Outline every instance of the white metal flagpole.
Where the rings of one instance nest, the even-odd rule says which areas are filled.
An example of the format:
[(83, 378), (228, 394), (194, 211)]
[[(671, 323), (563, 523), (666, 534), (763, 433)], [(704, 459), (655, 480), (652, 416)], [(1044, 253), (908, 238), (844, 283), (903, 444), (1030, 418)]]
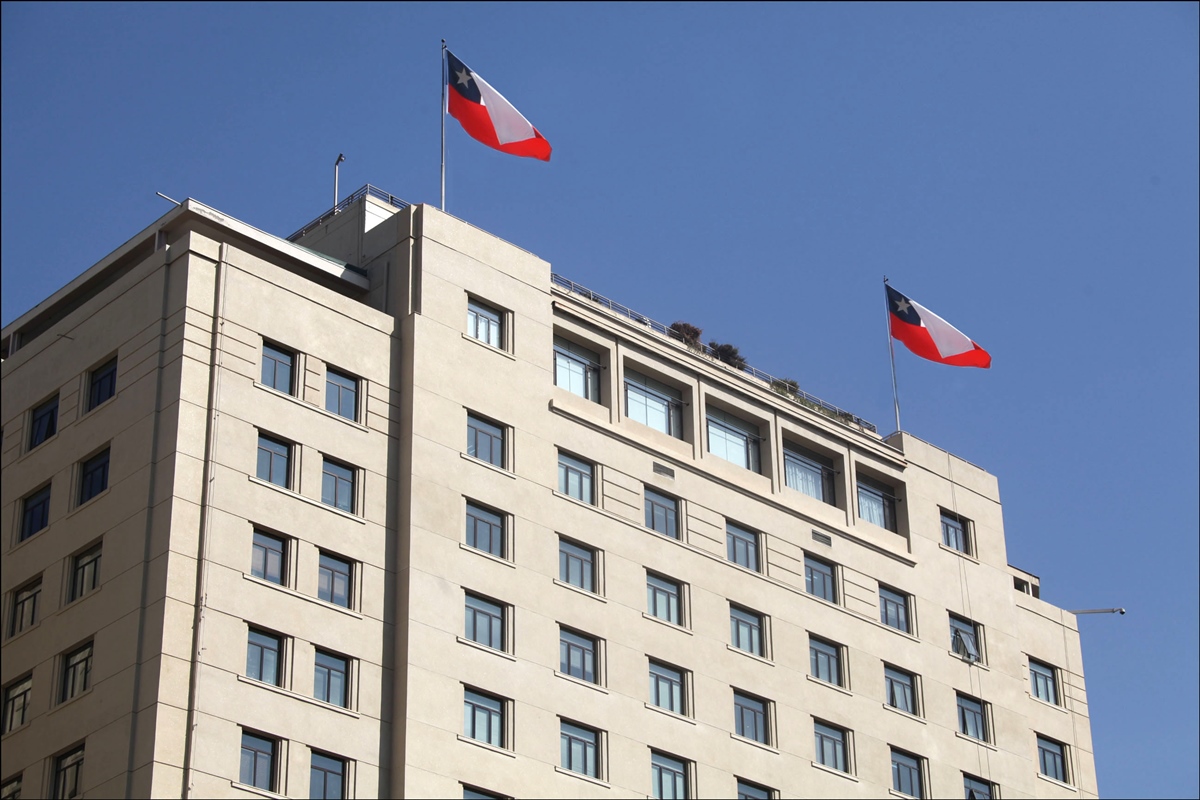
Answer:
[(893, 389), (896, 431), (899, 432), (901, 430), (897, 383), (894, 352), (894, 340), (891, 329), (891, 311), (887, 293), (888, 279), (884, 275), (885, 301), (885, 308), (890, 357)]
[(445, 212), (445, 171), (446, 153), (445, 120), (447, 111), (446, 104), (447, 98), (446, 93), (447, 89), (446, 58), (446, 41), (442, 38), (441, 43), (441, 197), (440, 210)]

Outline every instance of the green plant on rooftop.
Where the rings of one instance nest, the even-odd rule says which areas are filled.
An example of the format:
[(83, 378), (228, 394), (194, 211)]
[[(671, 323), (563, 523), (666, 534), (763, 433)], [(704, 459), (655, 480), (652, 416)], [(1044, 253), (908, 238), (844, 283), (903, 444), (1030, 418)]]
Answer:
[(737, 347), (731, 344), (712, 341), (707, 345), (712, 351), (713, 355), (720, 361), (730, 366), (739, 371), (744, 370), (746, 366), (746, 361), (744, 357), (740, 355)]
[(771, 381), (770, 388), (775, 392), (781, 395), (794, 398), (799, 393), (800, 389), (798, 382), (791, 379), (775, 379)]
[(700, 339), (703, 333), (702, 329), (683, 321), (677, 321), (671, 324), (669, 330), (685, 344), (690, 348), (697, 349), (700, 344)]

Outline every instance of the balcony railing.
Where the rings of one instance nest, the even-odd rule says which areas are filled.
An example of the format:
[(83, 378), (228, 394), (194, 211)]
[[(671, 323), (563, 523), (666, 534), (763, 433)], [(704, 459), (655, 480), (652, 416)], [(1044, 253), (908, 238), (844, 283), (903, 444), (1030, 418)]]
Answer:
[(294, 242), (309, 232), (318, 227), (365, 196), (369, 195), (381, 200), (399, 209), (409, 207), (409, 203), (398, 198), (367, 183), (329, 210), (288, 237), (287, 241)]

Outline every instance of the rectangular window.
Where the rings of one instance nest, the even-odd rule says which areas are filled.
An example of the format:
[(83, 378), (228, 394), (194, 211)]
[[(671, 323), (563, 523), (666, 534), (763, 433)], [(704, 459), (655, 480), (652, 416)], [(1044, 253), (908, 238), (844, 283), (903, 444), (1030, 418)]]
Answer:
[(559, 538), (559, 579), (563, 582), (577, 587), (589, 592), (595, 592), (595, 570), (596, 554), (593, 549), (573, 543), (565, 539)]
[(310, 772), (310, 800), (342, 800), (345, 796), (346, 764), (344, 760), (313, 751), (311, 755)]
[(775, 793), (773, 789), (739, 778), (737, 781), (737, 800), (773, 800)]
[(969, 775), (964, 773), (963, 776), (965, 800), (991, 800), (994, 796), (993, 785), (989, 782), (977, 777)]
[(501, 558), (505, 557), (504, 521), (501, 515), (469, 501), (466, 507), (466, 544), (471, 547)]
[(93, 643), (89, 642), (64, 657), (59, 700), (65, 702), (81, 694), (90, 688), (90, 677), (93, 655)]
[(566, 389), (572, 393), (594, 402), (600, 402), (599, 383), (601, 357), (593, 351), (559, 336), (554, 336), (555, 385)]
[(740, 736), (767, 745), (771, 745), (769, 728), (768, 707), (767, 701), (740, 692), (734, 691), (735, 719), (735, 733)]
[(1029, 658), (1030, 675), (1032, 694), (1036, 698), (1055, 705), (1059, 705), (1056, 675), (1056, 669), (1049, 665)]
[(986, 742), (991, 740), (988, 734), (985, 715), (984, 705), (980, 700), (959, 693), (957, 699), (959, 732), (971, 738)]
[(917, 798), (923, 797), (922, 789), (923, 785), (921, 770), (921, 759), (905, 752), (892, 748), (891, 753), (892, 781), (894, 791), (907, 796)]
[(22, 788), (22, 775), (18, 775), (0, 784), (0, 800), (20, 800)]
[(657, 751), (652, 751), (652, 768), (651, 772), (652, 784), (652, 797), (656, 800), (682, 800), (689, 797), (689, 789), (687, 777), (687, 762)]
[(51, 485), (48, 484), (24, 499), (22, 506), (20, 541), (24, 541), (48, 526), (51, 491)]
[(759, 544), (759, 534), (749, 531), (727, 522), (727, 557), (729, 561), (754, 571), (760, 571)]
[(807, 593), (832, 603), (837, 603), (837, 595), (833, 565), (806, 554), (804, 559), (805, 567), (805, 588)]
[(817, 763), (842, 772), (849, 772), (847, 753), (847, 740), (848, 732), (844, 729), (819, 722), (814, 722), (815, 746), (815, 754)]
[(9, 635), (13, 636), (33, 626), (38, 621), (38, 607), (42, 583), (39, 578), (14, 592), (12, 614), (9, 627)]
[(1061, 743), (1043, 736), (1037, 735), (1037, 744), (1039, 763), (1039, 771), (1043, 775), (1063, 783), (1068, 783), (1065, 758), (1065, 746)]
[(711, 454), (757, 473), (761, 472), (758, 427), (749, 422), (713, 408), (708, 408), (707, 415), (708, 449)]
[(813, 498), (831, 505), (835, 504), (834, 470), (830, 460), (805, 449), (794, 446), (784, 446), (784, 459), (785, 484)]
[(912, 633), (909, 621), (909, 596), (893, 589), (881, 585), (879, 589), (880, 600), (881, 622), (885, 625), (907, 633)]
[(256, 577), (284, 586), (286, 579), (286, 545), (284, 541), (277, 537), (255, 530), (253, 536), (251, 574)]
[(352, 567), (350, 563), (327, 553), (322, 553), (319, 560), (318, 593), (319, 599), (346, 608), (352, 608)]
[(284, 488), (290, 488), (290, 464), (291, 445), (260, 434), (258, 439), (257, 462), (256, 476), (260, 479)]
[(89, 389), (87, 410), (91, 411), (115, 395), (115, 390), (117, 367), (117, 360), (115, 357), (91, 372), (89, 378)]
[(282, 641), (278, 636), (251, 629), (248, 636), (246, 664), (246, 677), (276, 686), (281, 685), (281, 657)]
[(490, 648), (502, 651), (505, 649), (504, 622), (505, 618), (505, 611), (502, 605), (468, 593), (465, 597), (465, 638)]
[(885, 665), (885, 697), (887, 705), (910, 714), (917, 715), (915, 675), (891, 666)]
[(322, 481), (322, 502), (348, 513), (355, 513), (355, 469), (326, 458), (323, 460)]
[(462, 789), (463, 800), (512, 800), (506, 796), (463, 784)]
[(843, 673), (841, 665), (841, 647), (837, 644), (810, 636), (810, 674), (816, 679), (839, 686), (843, 685)]
[(79, 503), (81, 505), (108, 489), (110, 451), (107, 447), (104, 451), (84, 461), (81, 466), (80, 476)]
[(240, 779), (242, 784), (273, 792), (276, 787), (275, 761), (277, 744), (274, 740), (243, 731), (241, 746)]
[(262, 385), (290, 395), (294, 393), (293, 371), (295, 357), (293, 353), (264, 342), (261, 375), (261, 381)]
[(733, 647), (760, 656), (764, 656), (763, 616), (755, 612), (731, 605), (730, 609), (731, 629), (731, 642)]
[(893, 488), (860, 475), (858, 479), (858, 514), (861, 519), (893, 532), (898, 530), (896, 520), (896, 500)]
[(574, 632), (560, 627), (560, 672), (592, 683), (599, 683), (597, 663), (597, 640), (589, 636)]
[(344, 708), (348, 707), (349, 687), (349, 663), (347, 659), (317, 649), (315, 657), (314, 680), (314, 698), (320, 701)]
[(54, 764), (54, 781), (52, 797), (56, 800), (63, 800), (82, 796), (81, 774), (84, 762), (84, 746), (80, 746), (56, 758)]
[(503, 699), (471, 690), (465, 688), (464, 697), (464, 736), (498, 747), (505, 747), (505, 725), (504, 721), (505, 703)]
[(28, 449), (31, 450), (55, 435), (57, 431), (57, 426), (59, 399), (57, 395), (34, 409), (31, 414), (30, 431)]
[(650, 701), (652, 705), (682, 715), (686, 713), (684, 678), (684, 671), (659, 662), (652, 660), (649, 663), (649, 677)]
[(502, 313), (497, 310), (475, 300), (468, 300), (467, 334), (471, 337), (497, 348), (503, 348)]
[(327, 367), (326, 376), (325, 409), (348, 420), (358, 421), (358, 379)]
[(648, 613), (657, 618), (676, 625), (683, 625), (682, 608), (682, 588), (679, 583), (663, 577), (647, 573), (647, 593)]
[(558, 455), (558, 488), (559, 492), (589, 504), (593, 504), (593, 465), (570, 456), (560, 451)]
[(72, 574), (69, 597), (69, 602), (73, 602), (97, 588), (100, 582), (100, 566), (102, 551), (101, 545), (97, 544), (74, 557), (72, 565)]
[(563, 769), (585, 775), (597, 779), (599, 772), (599, 731), (560, 720), (560, 762)]
[(942, 509), (941, 518), (942, 542), (946, 547), (968, 555), (972, 555), (972, 550), (969, 535), (969, 521), (962, 517)]
[(682, 392), (628, 368), (624, 372), (625, 384), (626, 414), (628, 418), (678, 439), (683, 439), (682, 424)]
[(503, 468), (505, 464), (504, 431), (500, 426), (469, 413), (467, 424), (467, 454), (495, 466)]
[(645, 526), (671, 538), (678, 539), (677, 518), (678, 503), (675, 499), (662, 494), (645, 486)]
[(952, 614), (949, 616), (951, 639), (951, 650), (967, 661), (982, 661), (982, 650), (980, 646), (979, 625), (969, 620)]
[(30, 698), (32, 687), (32, 676), (28, 675), (12, 684), (4, 690), (3, 723), (2, 732), (7, 733), (24, 725), (28, 720)]

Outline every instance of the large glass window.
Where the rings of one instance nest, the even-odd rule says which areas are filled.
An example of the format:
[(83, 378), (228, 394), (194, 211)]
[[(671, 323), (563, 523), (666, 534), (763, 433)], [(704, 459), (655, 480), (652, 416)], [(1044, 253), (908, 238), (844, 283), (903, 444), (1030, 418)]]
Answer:
[(994, 796), (993, 785), (989, 782), (977, 777), (969, 775), (964, 773), (963, 777), (964, 781), (964, 796), (965, 800), (991, 800)]
[(274, 740), (243, 731), (241, 744), (240, 783), (273, 792), (276, 787), (276, 773), (275, 768), (276, 744)]
[(885, 665), (885, 698), (888, 705), (901, 711), (911, 714), (917, 715), (915, 683), (915, 676), (907, 672), (894, 667)]
[(837, 603), (837, 595), (833, 565), (806, 554), (804, 559), (805, 567), (805, 587), (807, 593), (832, 603)]
[(978, 626), (970, 620), (951, 614), (949, 618), (951, 638), (951, 650), (966, 660), (971, 661), (982, 661), (982, 651), (980, 647)]
[(501, 558), (505, 557), (504, 525), (502, 516), (495, 512), (468, 501), (466, 509), (466, 544), (471, 547)]
[(32, 688), (32, 675), (27, 676), (15, 682), (4, 690), (4, 704), (3, 709), (2, 732), (7, 733), (25, 724), (28, 719), (29, 704)]
[(56, 434), (59, 402), (59, 397), (56, 395), (51, 399), (36, 408), (31, 412), (30, 430), (28, 448), (31, 450)]
[(596, 652), (598, 640), (560, 627), (560, 672), (593, 683), (598, 683), (598, 676)]
[(773, 790), (767, 787), (739, 778), (737, 781), (737, 800), (772, 800), (775, 795)]
[(810, 451), (794, 446), (786, 446), (784, 450), (784, 462), (785, 484), (811, 497), (831, 505), (835, 504), (835, 495), (834, 472), (831, 461)]
[(969, 737), (982, 741), (989, 741), (985, 715), (984, 705), (980, 700), (958, 693), (957, 698), (959, 732)]
[(625, 380), (626, 414), (628, 418), (676, 438), (682, 438), (682, 395), (680, 391), (628, 368), (624, 372)]
[(313, 751), (311, 755), (310, 770), (310, 800), (342, 800), (345, 796), (345, 778), (346, 764), (344, 760)]
[(756, 613), (736, 606), (731, 605), (730, 609), (731, 629), (731, 642), (733, 647), (760, 656), (764, 656), (763, 627), (763, 616)]
[(1037, 741), (1040, 773), (1045, 776), (1064, 783), (1068, 783), (1065, 758), (1065, 748), (1063, 744), (1038, 734)]
[(505, 747), (505, 730), (504, 719), (505, 701), (500, 698), (465, 688), (464, 697), (464, 736), (499, 747)]
[(858, 514), (861, 519), (893, 532), (897, 532), (896, 513), (896, 501), (893, 489), (886, 485), (860, 475), (858, 479)]
[(881, 622), (888, 626), (907, 633), (911, 633), (908, 610), (909, 606), (909, 597), (905, 594), (881, 585), (879, 590), (880, 600)]
[(357, 421), (358, 417), (358, 379), (327, 367), (326, 376), (325, 409), (346, 419)]
[(285, 556), (286, 548), (285, 542), (279, 538), (256, 530), (253, 535), (251, 575), (277, 584), (284, 585), (286, 579), (285, 568), (286, 560)]
[(949, 548), (970, 555), (972, 551), (970, 546), (969, 531), (969, 523), (965, 518), (944, 510), (940, 513), (943, 544)]
[(680, 583), (652, 574), (647, 574), (647, 593), (648, 613), (653, 616), (676, 625), (682, 625), (681, 602), (682, 589)]
[(755, 571), (760, 571), (759, 544), (759, 534), (744, 529), (731, 523), (727, 522), (727, 556), (728, 560), (739, 565)]
[(560, 762), (563, 769), (589, 776), (594, 778), (598, 777), (599, 761), (598, 755), (599, 745), (599, 734), (596, 730), (560, 720)]
[(102, 551), (101, 545), (97, 544), (74, 557), (72, 565), (72, 579), (69, 596), (69, 600), (73, 602), (99, 587), (99, 574)]
[(810, 636), (810, 674), (819, 680), (836, 685), (843, 685), (843, 672), (841, 666), (841, 648), (837, 644)]
[(678, 504), (676, 500), (645, 486), (645, 526), (671, 538), (679, 538), (677, 526), (677, 514)]
[(474, 300), (468, 300), (467, 333), (471, 337), (497, 348), (503, 348), (502, 313), (496, 309)]
[(13, 636), (33, 626), (38, 621), (38, 607), (42, 583), (39, 578), (14, 592), (9, 631), (9, 635)]
[(281, 638), (261, 631), (250, 629), (248, 637), (246, 668), (246, 677), (273, 685), (280, 685), (281, 674), (280, 665), (280, 660), (282, 645)]
[(355, 507), (355, 469), (326, 458), (323, 460), (322, 483), (322, 502), (345, 512), (354, 513)]
[(349, 562), (326, 553), (322, 553), (319, 560), (318, 591), (319, 599), (347, 608), (352, 608), (352, 567)]
[(899, 750), (892, 748), (891, 753), (891, 760), (893, 791), (910, 797), (919, 798), (923, 797), (923, 782), (921, 776), (921, 760), (917, 757)]
[(663, 753), (656, 751), (652, 751), (652, 797), (656, 800), (680, 800), (689, 797), (686, 762)]
[(467, 428), (467, 454), (498, 467), (505, 467), (504, 431), (500, 426), (473, 415), (468, 415)]
[(51, 485), (47, 485), (23, 499), (21, 521), (20, 540), (24, 541), (48, 526), (51, 491)]
[(558, 455), (558, 488), (559, 492), (589, 504), (593, 503), (593, 465), (568, 455), (560, 451)]
[(87, 410), (91, 411), (115, 395), (115, 388), (117, 368), (117, 359), (113, 358), (90, 373), (89, 380), (89, 388)]
[(770, 744), (770, 736), (768, 722), (768, 707), (766, 701), (740, 692), (734, 691), (735, 719), (735, 734), (765, 744)]
[(707, 414), (708, 448), (710, 453), (754, 472), (761, 472), (758, 426), (717, 409), (709, 408)]
[(84, 746), (81, 745), (55, 759), (54, 772), (53, 798), (57, 800), (80, 797), (82, 794), (81, 775), (84, 762)]
[(849, 772), (847, 753), (847, 731), (843, 729), (820, 722), (814, 722), (814, 728), (816, 761), (821, 765), (844, 772)]
[(105, 491), (108, 487), (110, 455), (110, 451), (107, 447), (104, 451), (82, 462), (80, 477), (79, 504), (84, 503)]
[(562, 582), (572, 585), (589, 592), (595, 592), (595, 578), (596, 554), (593, 549), (559, 538), (559, 578)]
[(1032, 693), (1035, 698), (1057, 705), (1059, 705), (1055, 667), (1030, 658), (1029, 662)]
[(260, 434), (258, 441), (256, 476), (260, 479), (284, 488), (290, 488), (290, 470), (289, 466), (291, 451), (291, 445)]
[(651, 704), (680, 715), (685, 713), (684, 671), (665, 664), (651, 660), (649, 664), (649, 677), (650, 699)]
[(83, 693), (90, 687), (90, 675), (92, 667), (93, 653), (93, 644), (90, 642), (64, 656), (60, 696), (60, 702), (64, 702)]
[(598, 403), (600, 399), (599, 377), (600, 373), (600, 356), (593, 351), (559, 336), (554, 336), (555, 384), (581, 397)]
[(315, 657), (314, 680), (314, 696), (317, 700), (341, 707), (348, 707), (349, 662), (344, 658), (317, 649)]
[(290, 395), (294, 393), (294, 387), (293, 376), (295, 355), (290, 352), (264, 342), (261, 376), (261, 384)]
[(505, 648), (504, 623), (505, 613), (502, 605), (468, 593), (465, 597), (465, 638), (490, 648), (503, 651)]

